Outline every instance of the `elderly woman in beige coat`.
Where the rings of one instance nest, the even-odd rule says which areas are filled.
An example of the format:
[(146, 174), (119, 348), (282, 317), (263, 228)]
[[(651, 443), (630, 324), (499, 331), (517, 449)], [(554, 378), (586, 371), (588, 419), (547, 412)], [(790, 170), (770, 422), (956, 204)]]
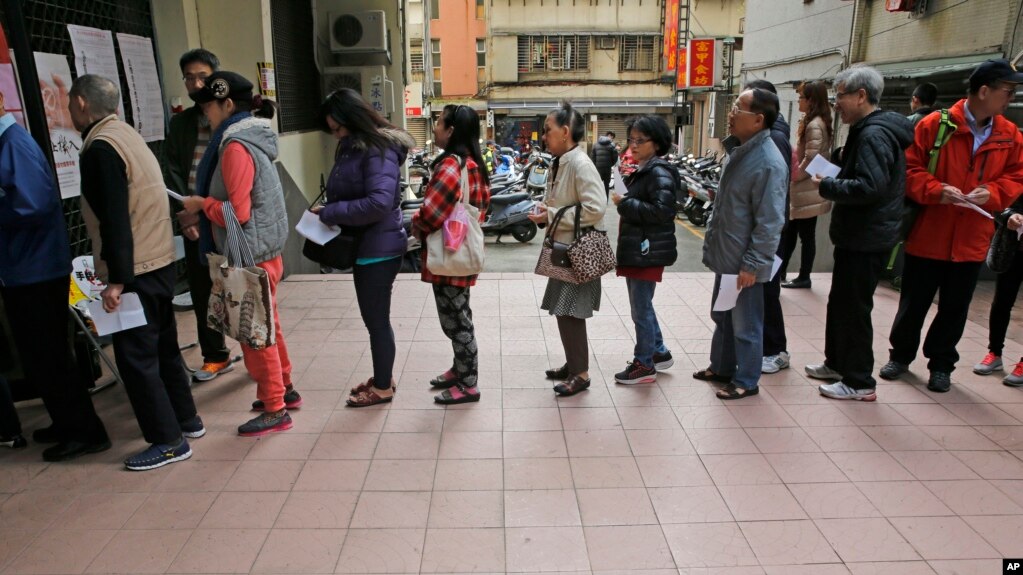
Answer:
[[(832, 141), (832, 118), (827, 87), (822, 81), (804, 83), (800, 89), (799, 110), (804, 114), (799, 124), (797, 146), (794, 154), (792, 176), (790, 187), (790, 219), (781, 239), (783, 250), (783, 259), (786, 267), (795, 249), (797, 237), (802, 244), (799, 274), (796, 278), (780, 285), (786, 288), (811, 288), (810, 274), (815, 256), (815, 242), (817, 217), (831, 211), (831, 202), (823, 199), (806, 168), (815, 157), (819, 155), (829, 160)], [(782, 276), (787, 272), (783, 267)]]
[[(604, 229), (602, 222), (606, 206), (603, 182), (594, 164), (578, 144), (584, 137), (585, 128), (583, 116), (565, 102), (561, 107), (549, 113), (546, 119), (543, 139), (547, 150), (556, 158), (552, 168), (552, 179), (543, 203), (530, 219), (542, 226), (551, 225), (560, 208), (571, 205), (565, 212), (556, 229), (552, 230), (554, 240), (570, 244), (574, 240), (576, 212), (579, 211), (579, 227)], [(566, 365), (546, 371), (546, 378), (559, 381), (553, 388), (559, 396), (571, 396), (590, 387), (586, 322), (600, 306), (602, 281), (598, 278), (578, 285), (549, 278), (541, 307), (556, 317), (566, 357)]]

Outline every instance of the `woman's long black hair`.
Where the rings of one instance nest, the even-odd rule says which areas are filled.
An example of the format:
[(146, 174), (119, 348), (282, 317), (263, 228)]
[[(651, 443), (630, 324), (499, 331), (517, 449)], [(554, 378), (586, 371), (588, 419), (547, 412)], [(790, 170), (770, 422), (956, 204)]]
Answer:
[(484, 162), (479, 144), (480, 136), (480, 123), (478, 113), (468, 106), (448, 104), (444, 107), (441, 116), (446, 127), (452, 127), (453, 129), (443, 153), (435, 159), (431, 167), (435, 167), (447, 156), (454, 155), (465, 157), (471, 157), (479, 167), (479, 172), (485, 184), (489, 185), (489, 175)]
[(391, 146), (391, 142), (380, 130), (394, 127), (368, 104), (357, 91), (347, 88), (342, 88), (331, 93), (322, 104), (320, 116), (324, 123), (324, 129), (329, 132), (329, 128), (326, 124), (326, 117), (331, 117), (336, 122), (347, 129), (356, 141), (366, 148), (374, 147), (382, 152)]

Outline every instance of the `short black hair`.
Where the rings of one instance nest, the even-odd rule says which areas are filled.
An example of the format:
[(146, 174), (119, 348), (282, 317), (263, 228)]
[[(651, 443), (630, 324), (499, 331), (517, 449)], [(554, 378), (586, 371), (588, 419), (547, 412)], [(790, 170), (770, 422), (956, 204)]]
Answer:
[(605, 135), (611, 138), (612, 139), (614, 139), (616, 136), (615, 132), (611, 131), (607, 131)]
[(179, 66), (182, 72), (187, 65), (194, 63), (200, 63), (209, 66), (213, 72), (219, 71), (220, 62), (216, 55), (205, 49), (201, 48), (197, 48), (184, 53), (179, 60)]
[(548, 114), (554, 118), (555, 123), (560, 127), (568, 126), (570, 135), (574, 143), (578, 143), (582, 141), (585, 136), (585, 127), (582, 115), (572, 107), (571, 103), (567, 101), (563, 101), (559, 107)]
[(936, 103), (938, 94), (938, 88), (932, 83), (924, 83), (917, 86), (914, 90), (912, 96), (917, 98), (923, 106), (932, 107)]
[(779, 100), (776, 94), (764, 88), (755, 87), (749, 89), (752, 93), (752, 98), (750, 104), (750, 111), (764, 116), (764, 120), (765, 128), (770, 129), (772, 128), (779, 115)]
[(634, 130), (650, 138), (655, 145), (657, 156), (663, 156), (669, 152), (672, 142), (672, 132), (664, 118), (657, 115), (643, 115), (630, 118), (627, 122), (627, 135), (631, 137)]
[(765, 90), (773, 94), (777, 95), (777, 90), (774, 84), (766, 80), (762, 79), (756, 79), (749, 82), (744, 86), (746, 90), (758, 89)]

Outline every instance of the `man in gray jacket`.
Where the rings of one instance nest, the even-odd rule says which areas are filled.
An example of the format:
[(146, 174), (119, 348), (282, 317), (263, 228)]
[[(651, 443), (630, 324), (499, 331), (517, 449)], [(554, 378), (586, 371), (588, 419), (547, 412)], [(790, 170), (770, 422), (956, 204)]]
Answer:
[(712, 305), (717, 302), (723, 281), (734, 282), (739, 291), (735, 307), (729, 310), (710, 312), (716, 326), (712, 342), (710, 367), (694, 374), (694, 378), (729, 384), (717, 394), (720, 399), (736, 399), (757, 394), (762, 365), (764, 307), (763, 284), (771, 280), (774, 257), (784, 223), (788, 180), (788, 163), (771, 139), (770, 130), (779, 115), (778, 97), (767, 90), (756, 88), (741, 93), (728, 117), (729, 130), (741, 144), (730, 152), (723, 169), (715, 202), (714, 216), (708, 225), (703, 252), (703, 263), (716, 274)]

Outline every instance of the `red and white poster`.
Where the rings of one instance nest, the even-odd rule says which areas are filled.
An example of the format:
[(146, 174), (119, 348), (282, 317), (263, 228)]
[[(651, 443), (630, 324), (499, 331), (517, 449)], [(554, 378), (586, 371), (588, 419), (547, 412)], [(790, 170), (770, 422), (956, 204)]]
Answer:
[(35, 52), (34, 56), (39, 79), (40, 88), (52, 147), (52, 151), (62, 199), (80, 196), (79, 154), (82, 146), (81, 134), (75, 129), (70, 116), (68, 92), (72, 84), (71, 74), (67, 58), (62, 54), (51, 54)]
[(674, 74), (678, 68), (677, 59), (679, 43), (679, 0), (666, 0), (665, 4), (664, 27), (664, 44), (662, 52), (665, 58), (664, 73), (668, 75)]
[(717, 41), (711, 38), (690, 39), (688, 54), (688, 87), (693, 88), (711, 88), (716, 84), (717, 68)]
[(8, 46), (4, 32), (0, 28), (0, 92), (4, 97), (4, 108), (6, 112), (11, 113), (19, 124), (27, 129), (27, 125), (24, 115), (21, 97), (11, 51)]

